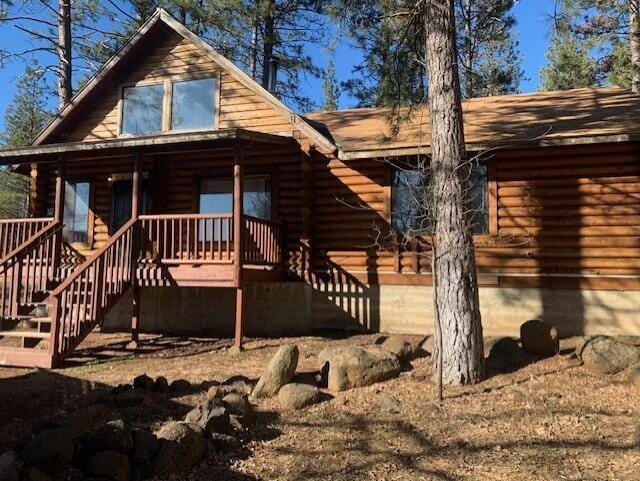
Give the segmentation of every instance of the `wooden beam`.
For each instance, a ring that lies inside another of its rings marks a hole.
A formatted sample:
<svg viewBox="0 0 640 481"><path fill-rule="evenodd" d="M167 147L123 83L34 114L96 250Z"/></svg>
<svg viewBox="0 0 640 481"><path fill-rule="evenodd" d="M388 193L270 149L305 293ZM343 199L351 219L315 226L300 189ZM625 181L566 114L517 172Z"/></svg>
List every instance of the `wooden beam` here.
<svg viewBox="0 0 640 481"><path fill-rule="evenodd" d="M134 165L132 177L132 191L131 214L131 219L137 219L140 215L141 171L141 161L137 155L134 161Z"/></svg>
<svg viewBox="0 0 640 481"><path fill-rule="evenodd" d="M235 345L236 349L242 349L244 322L243 290L244 286L243 277L244 222L243 215L243 190L244 150L242 146L238 146L236 150L234 163L233 176L234 181L233 198L233 216L234 248L234 281L236 286Z"/></svg>
<svg viewBox="0 0 640 481"><path fill-rule="evenodd" d="M59 162L58 168L56 176L54 210L54 220L57 222L62 222L64 214L65 181L65 165L63 162Z"/></svg>

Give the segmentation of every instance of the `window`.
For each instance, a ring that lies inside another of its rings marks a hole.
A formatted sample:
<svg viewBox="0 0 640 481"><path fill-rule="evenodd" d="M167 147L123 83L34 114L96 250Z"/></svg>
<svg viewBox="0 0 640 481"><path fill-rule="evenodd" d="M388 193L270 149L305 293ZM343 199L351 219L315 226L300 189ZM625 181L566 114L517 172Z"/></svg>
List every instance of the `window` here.
<svg viewBox="0 0 640 481"><path fill-rule="evenodd" d="M121 133L131 135L151 134L162 132L163 104L164 89L163 84L152 84L125 88L123 91L123 105Z"/></svg>
<svg viewBox="0 0 640 481"><path fill-rule="evenodd" d="M214 128L215 102L216 81L212 78L172 82L171 130L192 130Z"/></svg>
<svg viewBox="0 0 640 481"><path fill-rule="evenodd" d="M233 209L233 180L225 178L207 178L201 180L200 186L199 209L199 213L232 213ZM243 208L244 214L268 220L271 219L271 187L270 177L266 175L248 176L244 178L243 187Z"/></svg>
<svg viewBox="0 0 640 481"><path fill-rule="evenodd" d="M427 209L429 203L428 178L424 177L426 173L416 170L394 170L392 176L392 185L391 200L392 208L391 221L393 230L398 233L407 234L418 234L432 231L432 219ZM468 203L467 207L471 217L472 233L477 234L483 234L488 232L488 186L487 169L485 165L473 165L469 178Z"/></svg>
<svg viewBox="0 0 640 481"><path fill-rule="evenodd" d="M90 191L91 187L89 182L79 182L71 183L67 182L65 186L64 219L64 225L63 236L66 241L72 243L86 243L88 240L88 225L89 213Z"/></svg>

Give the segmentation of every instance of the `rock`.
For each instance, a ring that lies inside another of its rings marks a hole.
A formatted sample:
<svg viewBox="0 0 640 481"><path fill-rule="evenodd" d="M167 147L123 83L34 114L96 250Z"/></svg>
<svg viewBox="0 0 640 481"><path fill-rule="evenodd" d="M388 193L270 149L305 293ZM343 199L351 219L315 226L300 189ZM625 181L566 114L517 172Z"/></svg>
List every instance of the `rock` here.
<svg viewBox="0 0 640 481"><path fill-rule="evenodd" d="M640 387L640 363L639 363L632 365L628 370L627 374L627 378L630 384Z"/></svg>
<svg viewBox="0 0 640 481"><path fill-rule="evenodd" d="M44 431L51 430L61 429L64 427L62 422L55 420L42 420L36 422L32 425L31 432L32 434L36 435Z"/></svg>
<svg viewBox="0 0 640 481"><path fill-rule="evenodd" d="M138 376L134 379L133 384L134 389L140 389L148 391L152 391L155 390L156 384L152 378L146 374L143 374Z"/></svg>
<svg viewBox="0 0 640 481"><path fill-rule="evenodd" d="M381 346L394 354L403 362L410 362L420 357L424 357L429 354L417 344L411 342L400 336L390 336L381 343Z"/></svg>
<svg viewBox="0 0 640 481"><path fill-rule="evenodd" d="M419 343L418 347L422 350L428 355L430 355L434 352L435 348L435 336L427 336L424 340Z"/></svg>
<svg viewBox="0 0 640 481"><path fill-rule="evenodd" d="M349 347L335 353L329 361L328 384L329 390L336 392L342 391L352 388L365 386L397 377L401 371L401 363L396 355L378 346L370 346L368 347Z"/></svg>
<svg viewBox="0 0 640 481"><path fill-rule="evenodd" d="M160 443L160 447L158 452L153 461L153 470L156 475L166 476L167 474L180 473L191 469L204 457L207 451L207 443L202 431L198 427L186 423L176 422L170 422L164 426L156 433Z"/></svg>
<svg viewBox="0 0 640 481"><path fill-rule="evenodd" d="M229 415L221 400L217 399L206 400L186 415L185 422L197 425L208 433L227 433L230 429L230 420Z"/></svg>
<svg viewBox="0 0 640 481"><path fill-rule="evenodd" d="M281 387L290 382L294 376L298 361L299 353L297 346L292 344L281 346L269 362L252 393L252 398L271 397L277 394Z"/></svg>
<svg viewBox="0 0 640 481"><path fill-rule="evenodd" d="M72 436L68 430L62 429L56 429L42 432L33 438L31 442L22 450L21 456L27 466L33 466L49 474L54 474L59 472L69 464L73 458L75 448Z"/></svg>
<svg viewBox="0 0 640 481"><path fill-rule="evenodd" d="M109 406L103 403L97 403L78 410L68 415L64 421L64 426L69 429L80 432L84 432L89 431L100 425L105 423L108 419L111 412Z"/></svg>
<svg viewBox="0 0 640 481"><path fill-rule="evenodd" d="M52 479L49 475L34 467L31 467L26 469L24 476L24 481L52 481ZM2 475L0 473L0 480L2 479ZM65 479L67 478L62 478Z"/></svg>
<svg viewBox="0 0 640 481"><path fill-rule="evenodd" d="M237 376L232 376L224 381L220 386L226 393L231 392L237 392L246 394L250 395L254 388L257 383L253 380L252 380L245 376L239 375L235 375Z"/></svg>
<svg viewBox="0 0 640 481"><path fill-rule="evenodd" d="M122 408L133 407L138 405L143 402L144 396L141 392L137 390L133 390L129 389L115 396L114 401L118 408Z"/></svg>
<svg viewBox="0 0 640 481"><path fill-rule="evenodd" d="M115 451L124 454L128 454L133 447L133 441L131 433L124 421L120 420L108 422L93 432L87 433L79 444L78 457L81 459L88 459L98 452L107 451Z"/></svg>
<svg viewBox="0 0 640 481"><path fill-rule="evenodd" d="M328 365L332 357L337 354L350 348L347 346L337 346L328 346L322 349L317 356L318 360L318 367L321 371L324 369L328 369Z"/></svg>
<svg viewBox="0 0 640 481"><path fill-rule="evenodd" d="M156 391L160 392L161 393L165 393L169 391L170 387L166 377L162 376L160 376L156 379L155 383Z"/></svg>
<svg viewBox="0 0 640 481"><path fill-rule="evenodd" d="M149 466L159 447L159 443L156 435L148 431L141 429L134 429L132 432L133 447L131 457L133 464L140 466Z"/></svg>
<svg viewBox="0 0 640 481"><path fill-rule="evenodd" d="M281 388L278 394L278 398L280 403L285 409L298 410L318 402L320 398L320 392L317 387L306 384L294 383L290 383Z"/></svg>
<svg viewBox="0 0 640 481"><path fill-rule="evenodd" d="M637 425L635 430L634 432L634 436L633 441L635 446L640 448L640 425Z"/></svg>
<svg viewBox="0 0 640 481"><path fill-rule="evenodd" d="M56 481L96 481L95 478L86 478L81 470L72 466L70 466L61 473L56 477Z"/></svg>
<svg viewBox="0 0 640 481"><path fill-rule="evenodd" d="M170 385L170 391L177 393L182 394L190 393L192 390L192 386L190 382L186 380L182 379L178 379L173 381Z"/></svg>
<svg viewBox="0 0 640 481"><path fill-rule="evenodd" d="M90 474L94 476L107 479L111 481L128 481L130 468L128 458L124 454L114 451L103 451L96 454L87 461L86 466L86 471Z"/></svg>
<svg viewBox="0 0 640 481"><path fill-rule="evenodd" d="M216 451L221 452L230 451L239 448L240 446L238 439L233 436L225 434L217 433L211 433L211 441Z"/></svg>
<svg viewBox="0 0 640 481"><path fill-rule="evenodd" d="M401 412L401 403L397 399L390 395L386 394L382 394L378 397L377 404L378 408L383 412L397 414Z"/></svg>
<svg viewBox="0 0 640 481"><path fill-rule="evenodd" d="M530 355L522 350L516 340L510 337L504 337L496 340L489 349L488 362L495 368L499 370L510 370L520 368L530 363L532 359Z"/></svg>
<svg viewBox="0 0 640 481"><path fill-rule="evenodd" d="M521 325L520 330L520 337L523 349L527 352L536 355L551 357L559 353L559 338L557 330L552 324L537 320L529 320Z"/></svg>
<svg viewBox="0 0 640 481"><path fill-rule="evenodd" d="M640 348L620 342L605 336L597 336L587 340L577 348L576 353L579 359L581 359L585 367L593 372L600 374L615 374L640 361Z"/></svg>
<svg viewBox="0 0 640 481"><path fill-rule="evenodd" d="M229 414L231 424L235 429L242 430L248 428L254 423L255 419L254 411L252 406L248 400L247 395L236 392L231 392L223 397L222 401Z"/></svg>
<svg viewBox="0 0 640 481"><path fill-rule="evenodd" d="M0 455L0 481L20 481L20 474L23 464L15 451L6 451Z"/></svg>

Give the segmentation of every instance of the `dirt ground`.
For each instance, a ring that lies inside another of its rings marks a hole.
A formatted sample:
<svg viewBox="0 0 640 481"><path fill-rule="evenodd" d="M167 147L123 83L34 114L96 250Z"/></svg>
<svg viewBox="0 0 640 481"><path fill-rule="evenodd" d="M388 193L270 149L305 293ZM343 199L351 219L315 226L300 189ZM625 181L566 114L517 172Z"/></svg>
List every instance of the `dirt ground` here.
<svg viewBox="0 0 640 481"><path fill-rule="evenodd" d="M260 419L242 449L221 457L212 452L207 460L192 472L169 480L452 480L557 481L640 480L640 450L633 441L640 416L640 388L629 386L623 374L607 377L592 375L572 357L562 355L526 366L514 373L494 375L477 386L446 389L446 400L441 407L435 401L435 388L429 377L429 359L415 360L413 370L385 383L337 394L335 398L298 412L281 411L275 399L259 403ZM119 334L92 334L83 344L79 357L60 370L40 371L0 368L0 445L28 428L34 421L71 413L78 405L120 383L129 382L138 374L162 375L170 379L185 378L196 384L205 383L200 393L169 399L152 413L141 411L136 415L148 425L158 425L170 418L180 418L203 397L207 382L240 374L257 379L267 361L281 343L297 343L301 353L298 373L309 378L318 367L314 356L328 344L370 344L378 337L363 335L340 339L317 337L249 340L246 352L231 354L228 340L188 339L146 336L141 349L135 355L125 349L126 336ZM382 413L375 401L384 392L401 401L401 414Z"/></svg>

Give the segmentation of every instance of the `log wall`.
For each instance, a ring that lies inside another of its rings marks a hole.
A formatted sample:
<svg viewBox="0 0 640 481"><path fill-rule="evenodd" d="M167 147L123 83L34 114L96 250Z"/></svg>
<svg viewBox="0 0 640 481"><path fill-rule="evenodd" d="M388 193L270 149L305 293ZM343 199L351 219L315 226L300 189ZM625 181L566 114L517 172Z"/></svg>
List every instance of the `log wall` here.
<svg viewBox="0 0 640 481"><path fill-rule="evenodd" d="M128 62L128 68L115 72L107 87L100 89L100 95L86 101L84 105L74 110L75 120L70 119L64 135L60 135L57 140L67 142L118 138L120 125L120 102L123 86L145 83L158 83L168 79L179 79L215 76L219 78L219 108L217 112L217 129L241 128L270 133L293 132L292 124L261 97L236 80L193 44L166 27L159 27L160 31L151 36L146 43Z"/></svg>

